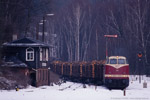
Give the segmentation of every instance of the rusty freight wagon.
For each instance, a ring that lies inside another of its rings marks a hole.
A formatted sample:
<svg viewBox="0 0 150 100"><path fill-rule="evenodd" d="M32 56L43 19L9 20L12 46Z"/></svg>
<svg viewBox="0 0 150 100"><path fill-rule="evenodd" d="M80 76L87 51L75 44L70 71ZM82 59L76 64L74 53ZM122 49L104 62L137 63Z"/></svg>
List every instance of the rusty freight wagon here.
<svg viewBox="0 0 150 100"><path fill-rule="evenodd" d="M54 61L56 62L52 62L50 66L52 71L58 74L63 78L66 80L69 80L77 82L90 83L99 84L99 85L103 84L104 74L104 65L105 61L100 61L84 62L71 62L73 63L64 62Z"/></svg>

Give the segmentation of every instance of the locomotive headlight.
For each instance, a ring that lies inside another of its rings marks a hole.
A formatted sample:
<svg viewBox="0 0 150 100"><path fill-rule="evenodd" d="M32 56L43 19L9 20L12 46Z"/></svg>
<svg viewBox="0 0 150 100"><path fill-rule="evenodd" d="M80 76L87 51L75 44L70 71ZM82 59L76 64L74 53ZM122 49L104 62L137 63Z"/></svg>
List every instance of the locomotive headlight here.
<svg viewBox="0 0 150 100"><path fill-rule="evenodd" d="M112 75L108 74L106 74L105 77L112 77Z"/></svg>
<svg viewBox="0 0 150 100"><path fill-rule="evenodd" d="M108 77L111 77L113 75L108 75Z"/></svg>

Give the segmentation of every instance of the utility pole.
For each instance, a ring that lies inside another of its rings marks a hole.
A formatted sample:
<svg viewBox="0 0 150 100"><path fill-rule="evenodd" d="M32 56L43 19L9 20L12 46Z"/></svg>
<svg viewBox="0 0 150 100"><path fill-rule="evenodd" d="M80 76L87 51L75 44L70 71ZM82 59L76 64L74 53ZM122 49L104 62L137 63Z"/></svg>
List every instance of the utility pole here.
<svg viewBox="0 0 150 100"><path fill-rule="evenodd" d="M45 16L43 16L43 31L42 38L42 42L46 41L44 40L45 38Z"/></svg>
<svg viewBox="0 0 150 100"><path fill-rule="evenodd" d="M37 23L36 30L36 40L40 39L39 38L39 23Z"/></svg>
<svg viewBox="0 0 150 100"><path fill-rule="evenodd" d="M54 16L54 14L47 14L43 16L43 20L42 21L43 27L42 38L42 42L45 42L45 26L46 18L44 17L50 16Z"/></svg>
<svg viewBox="0 0 150 100"><path fill-rule="evenodd" d="M99 58L98 54L99 56L98 49L98 38L97 29L96 32L96 53L97 57L96 55L97 60L99 59L98 56Z"/></svg>

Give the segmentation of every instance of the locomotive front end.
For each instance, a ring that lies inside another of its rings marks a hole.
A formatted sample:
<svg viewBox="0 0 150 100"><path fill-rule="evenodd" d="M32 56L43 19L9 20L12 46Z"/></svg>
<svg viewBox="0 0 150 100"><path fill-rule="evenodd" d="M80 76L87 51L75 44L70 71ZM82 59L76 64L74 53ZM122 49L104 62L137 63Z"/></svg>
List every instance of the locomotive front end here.
<svg viewBox="0 0 150 100"><path fill-rule="evenodd" d="M129 64L127 62L126 57L120 56L112 56L108 58L106 63L105 66L105 83L106 87L111 88L109 89L114 88L123 89L127 87L129 84Z"/></svg>

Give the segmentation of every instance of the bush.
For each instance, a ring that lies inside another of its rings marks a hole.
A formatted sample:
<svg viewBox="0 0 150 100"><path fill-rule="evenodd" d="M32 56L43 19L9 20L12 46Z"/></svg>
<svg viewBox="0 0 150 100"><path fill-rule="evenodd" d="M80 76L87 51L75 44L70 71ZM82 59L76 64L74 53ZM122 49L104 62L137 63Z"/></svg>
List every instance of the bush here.
<svg viewBox="0 0 150 100"><path fill-rule="evenodd" d="M16 85L20 88L26 88L28 85L29 79L30 78L26 76L22 73L16 70L17 71L11 70L11 68L0 67L0 89L5 89L10 90L11 89L15 89Z"/></svg>

